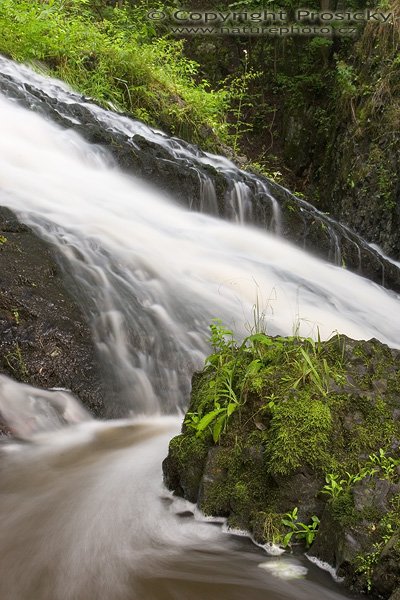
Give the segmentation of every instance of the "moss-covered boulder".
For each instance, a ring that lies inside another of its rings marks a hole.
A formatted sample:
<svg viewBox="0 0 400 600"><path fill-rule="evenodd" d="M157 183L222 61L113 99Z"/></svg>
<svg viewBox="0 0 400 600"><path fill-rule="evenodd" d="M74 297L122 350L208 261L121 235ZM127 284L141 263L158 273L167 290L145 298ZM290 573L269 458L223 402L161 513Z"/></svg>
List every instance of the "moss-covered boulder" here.
<svg viewBox="0 0 400 600"><path fill-rule="evenodd" d="M297 543L303 543L309 553L332 564L351 588L388 597L400 586L400 449L400 351L391 349L376 340L357 341L338 335L325 342L296 337L286 338L254 334L238 345L229 331L213 324L211 339L214 349L203 371L194 376L190 405L180 434L171 441L168 455L163 464L165 482L175 493L196 503L206 515L226 517L231 527L248 530L257 541L278 543L289 548Z"/></svg>

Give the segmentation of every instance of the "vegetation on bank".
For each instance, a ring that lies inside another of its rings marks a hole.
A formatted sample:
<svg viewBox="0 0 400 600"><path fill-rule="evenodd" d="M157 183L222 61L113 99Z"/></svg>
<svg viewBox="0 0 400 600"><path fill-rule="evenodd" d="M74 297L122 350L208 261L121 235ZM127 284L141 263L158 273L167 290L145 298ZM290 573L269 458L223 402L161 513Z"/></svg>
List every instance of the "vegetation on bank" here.
<svg viewBox="0 0 400 600"><path fill-rule="evenodd" d="M96 100L107 107L113 107L149 124L163 129L172 134L200 144L207 149L219 149L222 140L228 140L225 115L229 101L228 89L213 91L207 81L196 76L198 72L198 64L183 55L183 42L156 36L150 21L145 18L147 3L112 8L103 2L84 0L1 0L0 5L0 52L22 62L28 62L65 81L82 93Z"/></svg>
<svg viewBox="0 0 400 600"><path fill-rule="evenodd" d="M195 502L207 514L227 517L230 527L249 530L258 542L271 542L286 546L301 541L321 558L340 568L348 583L360 590L384 593L384 580L392 592L400 583L396 565L400 555L400 377L398 367L400 355L377 341L360 342L338 335L326 342L297 337L271 337L263 333L251 335L238 345L231 333L219 324L213 324L211 339L214 351L207 360L204 371L194 376L191 403L185 419L181 435L172 440L164 468L166 484L177 493Z"/></svg>
<svg viewBox="0 0 400 600"><path fill-rule="evenodd" d="M106 106L113 106L147 123L213 151L242 154L241 163L303 194L317 206L344 221L369 240L377 243L394 256L400 252L397 181L400 159L398 147L399 118L399 0L377 1L374 8L394 12L394 21L384 25L374 22L358 24L354 36L339 35L333 25L334 34L325 36L172 35L170 20L151 21L147 0L1 0L0 5L0 51L20 61L27 61L70 83L73 87ZM254 7L271 9L270 3L243 1L231 4L189 0L184 6L189 9L250 11ZM160 0L149 7L170 14L176 7L172 0ZM360 10L371 8L369 0L348 0L346 10ZM290 12L300 3L283 0L278 5ZM311 0L307 5L317 11L321 8L319 0ZM383 220L386 225L378 231L375 224Z"/></svg>
<svg viewBox="0 0 400 600"><path fill-rule="evenodd" d="M332 36L288 36L276 37L264 35L246 36L186 36L185 54L201 63L202 72L214 87L234 72L238 79L250 70L259 76L248 82L242 104L240 150L258 170L281 182L290 189L303 193L310 202L348 225L368 240L376 243L395 258L400 256L398 173L400 169L399 123L400 105L400 5L398 0L350 0L345 3L345 9L360 11L370 8L393 13L393 18L386 24L371 21L358 24L354 35L341 35L334 27ZM302 7L303 3L284 0L278 4L289 11ZM247 10L254 3L244 0L234 4L236 10ZM317 11L321 10L322 2L312 0L306 5ZM337 2L324 2L325 9L337 8ZM258 2L256 6L271 9L270 3ZM199 4L196 0L189 0L188 5L194 8Z"/></svg>

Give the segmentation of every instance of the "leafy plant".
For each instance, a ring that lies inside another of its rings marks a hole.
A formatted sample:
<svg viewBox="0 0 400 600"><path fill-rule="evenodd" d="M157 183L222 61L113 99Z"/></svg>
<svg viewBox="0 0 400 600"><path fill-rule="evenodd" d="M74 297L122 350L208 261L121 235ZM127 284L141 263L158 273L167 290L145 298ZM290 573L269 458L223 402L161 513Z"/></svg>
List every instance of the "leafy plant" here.
<svg viewBox="0 0 400 600"><path fill-rule="evenodd" d="M326 482L321 493L328 494L331 498L335 500L344 493L347 493L355 484L369 476L371 476L378 470L366 466L357 473L353 474L346 472L344 478L341 478L338 474L328 473L325 478Z"/></svg>
<svg viewBox="0 0 400 600"><path fill-rule="evenodd" d="M294 538L300 541L304 540L307 548L310 547L314 540L318 530L320 522L319 518L315 515L311 517L311 523L305 524L298 520L298 509L297 507L291 512L286 513L282 519L282 524L288 528L289 528L289 532L284 537L282 543L285 548L290 545L293 537Z"/></svg>
<svg viewBox="0 0 400 600"><path fill-rule="evenodd" d="M380 544L374 544L374 550L368 554L358 555L356 561L357 565L356 572L365 575L366 579L367 586L367 590L369 593L372 589L372 580L374 569L379 559L380 554L382 549Z"/></svg>
<svg viewBox="0 0 400 600"><path fill-rule="evenodd" d="M339 480L339 475L330 473L325 476L326 483L323 488L322 493L327 494L334 499L338 498L343 492L345 488L344 487L344 480Z"/></svg>
<svg viewBox="0 0 400 600"><path fill-rule="evenodd" d="M381 447L378 453L371 454L369 457L369 464L377 467L383 473L384 479L393 480L396 474L396 470L400 465L400 459L396 459L392 457L386 455L386 453Z"/></svg>
<svg viewBox="0 0 400 600"><path fill-rule="evenodd" d="M147 17L148 7L146 2L128 3L119 8L106 7L97 1L77 0L1 0L0 5L0 30L4 33L0 40L0 51L17 60L30 62L37 66L39 61L50 73L62 79L84 94L93 98L106 107L110 106L146 120L149 124L160 127L197 143L201 142L203 147L216 150L219 142L227 133L226 113L230 103L226 90L212 91L208 82L198 77L199 65L185 56L183 49L183 41L157 36L153 26Z"/></svg>
<svg viewBox="0 0 400 600"><path fill-rule="evenodd" d="M225 80L224 87L227 91L232 105L236 102L236 107L232 111L233 122L232 126L233 132L230 142L235 152L238 152L239 148L238 141L246 132L251 131L252 127L249 123L244 120L244 109L253 106L253 102L249 93L249 86L250 82L258 78L261 74L249 68L249 59L248 50L243 49L243 69L241 75Z"/></svg>

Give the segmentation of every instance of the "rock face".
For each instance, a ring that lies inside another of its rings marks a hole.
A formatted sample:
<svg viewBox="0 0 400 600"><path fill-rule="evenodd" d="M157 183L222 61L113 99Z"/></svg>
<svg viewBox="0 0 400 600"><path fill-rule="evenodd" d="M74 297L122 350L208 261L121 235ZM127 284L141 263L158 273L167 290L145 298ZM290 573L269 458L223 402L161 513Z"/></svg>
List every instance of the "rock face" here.
<svg viewBox="0 0 400 600"><path fill-rule="evenodd" d="M194 376L191 403L182 428L182 433L171 441L168 455L163 464L165 483L171 490L197 504L205 514L226 517L231 527L249 530L257 542L303 543L310 554L333 565L351 589L389 598L400 585L400 353L375 340L364 342L338 336L326 342L317 342L296 338L271 338L263 334L252 335L239 348L227 332L216 337L214 328L214 352L203 372Z"/></svg>
<svg viewBox="0 0 400 600"><path fill-rule="evenodd" d="M18 222L10 211L0 208L0 371L20 381L44 388L59 387L70 389L92 413L99 416L103 414L103 396L102 387L96 364L95 349L91 339L91 334L81 312L66 289L52 250L30 230Z"/></svg>

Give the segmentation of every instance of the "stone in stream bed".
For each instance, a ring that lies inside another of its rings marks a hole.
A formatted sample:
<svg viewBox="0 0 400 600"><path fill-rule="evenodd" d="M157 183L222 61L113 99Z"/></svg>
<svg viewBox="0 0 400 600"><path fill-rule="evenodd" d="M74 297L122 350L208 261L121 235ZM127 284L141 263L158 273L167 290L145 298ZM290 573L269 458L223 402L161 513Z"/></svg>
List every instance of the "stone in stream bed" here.
<svg viewBox="0 0 400 600"><path fill-rule="evenodd" d="M258 333L240 347L227 335L216 345L214 354L204 370L193 377L191 401L180 435L172 440L163 465L165 484L176 493L196 503L206 515L225 517L232 528L248 530L258 543L282 543L286 535L296 529L290 541L309 542L308 554L333 566L349 587L387 599L400 585L400 351L391 349L377 340L357 341L338 335L325 343L297 338L273 338ZM320 519L319 531L312 525L314 516ZM293 528L283 523L283 519L293 522Z"/></svg>

